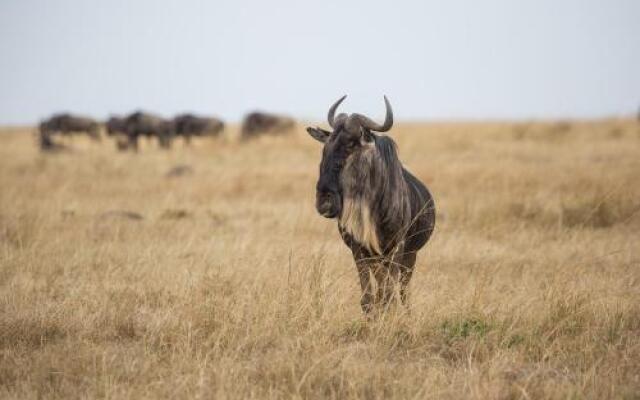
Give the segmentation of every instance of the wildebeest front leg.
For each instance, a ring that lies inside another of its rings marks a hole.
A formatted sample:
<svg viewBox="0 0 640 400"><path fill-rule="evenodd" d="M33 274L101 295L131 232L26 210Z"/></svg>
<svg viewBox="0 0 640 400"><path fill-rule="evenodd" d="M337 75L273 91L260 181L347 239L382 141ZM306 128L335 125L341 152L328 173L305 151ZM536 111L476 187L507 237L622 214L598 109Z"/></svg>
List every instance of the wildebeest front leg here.
<svg viewBox="0 0 640 400"><path fill-rule="evenodd" d="M158 137L158 141L161 148L166 149L172 148L171 147L171 138L169 135L162 133L160 133Z"/></svg>
<svg viewBox="0 0 640 400"><path fill-rule="evenodd" d="M127 137L128 141L128 145L127 147L137 152L138 150L138 136L134 134L129 134Z"/></svg>
<svg viewBox="0 0 640 400"><path fill-rule="evenodd" d="M88 130L88 134L92 140L97 141L101 141L101 138L98 126L93 126Z"/></svg>
<svg viewBox="0 0 640 400"><path fill-rule="evenodd" d="M361 287L362 291L361 301L360 301L362 309L365 314L370 314L373 308L374 304L374 297L372 283L370 277L371 273L370 272L371 266L370 262L361 260L356 260L356 265L359 277Z"/></svg>

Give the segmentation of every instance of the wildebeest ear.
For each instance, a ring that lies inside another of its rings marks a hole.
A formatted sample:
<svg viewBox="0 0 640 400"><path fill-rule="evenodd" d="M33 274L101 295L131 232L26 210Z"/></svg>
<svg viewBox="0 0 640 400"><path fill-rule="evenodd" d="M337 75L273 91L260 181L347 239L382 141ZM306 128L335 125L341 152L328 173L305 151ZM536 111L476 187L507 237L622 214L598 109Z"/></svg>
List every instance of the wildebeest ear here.
<svg viewBox="0 0 640 400"><path fill-rule="evenodd" d="M315 139L323 143L325 143L328 138L331 134L331 132L329 131L324 130L318 127L314 128L310 127L307 127L307 132Z"/></svg>

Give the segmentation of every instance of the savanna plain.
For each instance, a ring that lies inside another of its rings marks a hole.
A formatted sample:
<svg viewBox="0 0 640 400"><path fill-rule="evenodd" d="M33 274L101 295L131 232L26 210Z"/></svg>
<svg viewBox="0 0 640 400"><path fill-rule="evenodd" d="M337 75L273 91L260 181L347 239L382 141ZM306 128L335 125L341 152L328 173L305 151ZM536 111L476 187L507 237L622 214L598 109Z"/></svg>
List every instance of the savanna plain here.
<svg viewBox="0 0 640 400"><path fill-rule="evenodd" d="M68 142L71 151L41 155L29 129L5 128L0 131L0 399L61 398L158 398L521 399L639 399L640 389L640 123L630 118L590 121L398 124L392 131L404 165L432 189L438 213L434 236L418 257L408 309L396 307L370 321L363 317L359 306L360 289L352 256L340 239L335 222L318 216L313 206L321 149L300 127L292 134L240 142L233 129L221 139L200 139L189 148L178 141L171 151L161 151L154 143L144 144L138 154L117 152L111 141L95 143L81 137Z"/></svg>

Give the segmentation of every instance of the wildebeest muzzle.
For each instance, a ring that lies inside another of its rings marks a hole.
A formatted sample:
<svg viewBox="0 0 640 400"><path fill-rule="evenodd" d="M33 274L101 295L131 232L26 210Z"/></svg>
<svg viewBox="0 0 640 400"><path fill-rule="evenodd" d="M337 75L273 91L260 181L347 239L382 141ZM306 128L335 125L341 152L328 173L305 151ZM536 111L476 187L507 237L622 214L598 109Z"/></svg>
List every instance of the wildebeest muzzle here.
<svg viewBox="0 0 640 400"><path fill-rule="evenodd" d="M341 198L340 194L336 191L332 190L324 190L318 189L316 193L316 208L319 214L327 218L333 218L337 217L340 213L341 209Z"/></svg>

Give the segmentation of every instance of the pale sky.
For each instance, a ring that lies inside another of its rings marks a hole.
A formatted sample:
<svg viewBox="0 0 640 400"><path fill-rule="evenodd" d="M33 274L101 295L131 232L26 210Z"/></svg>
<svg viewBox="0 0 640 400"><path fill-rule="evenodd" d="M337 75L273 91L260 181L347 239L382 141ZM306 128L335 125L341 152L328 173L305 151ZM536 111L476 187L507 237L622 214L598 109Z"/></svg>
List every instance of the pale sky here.
<svg viewBox="0 0 640 400"><path fill-rule="evenodd" d="M270 1L184 0L0 0L0 124L29 124L56 111L70 111L105 119L110 113L124 113L140 108L169 116L182 111L210 113L231 121L256 108L322 121L330 104L343 94L349 95L343 109L380 117L384 114L383 94L388 94L398 119L494 119L595 117L636 113L640 105L640 0L370 1L316 1L274 0Z"/></svg>

